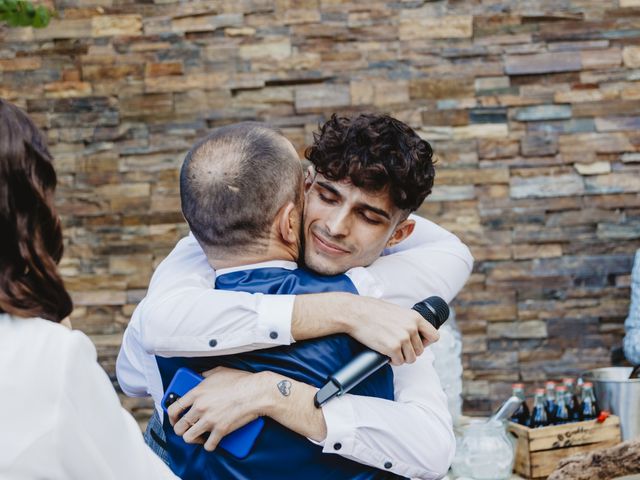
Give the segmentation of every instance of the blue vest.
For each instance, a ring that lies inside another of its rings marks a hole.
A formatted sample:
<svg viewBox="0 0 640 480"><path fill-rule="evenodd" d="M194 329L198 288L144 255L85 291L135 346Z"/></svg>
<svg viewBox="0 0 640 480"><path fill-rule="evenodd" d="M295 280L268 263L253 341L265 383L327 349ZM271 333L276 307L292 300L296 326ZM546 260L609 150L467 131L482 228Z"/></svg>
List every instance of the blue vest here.
<svg viewBox="0 0 640 480"><path fill-rule="evenodd" d="M163 428L166 436L172 471L184 480L217 479L265 480L300 479L309 480L332 479L351 479L356 480L398 478L396 475L354 462L335 454L324 454L321 447L269 418L265 418L265 424L249 455L243 459L238 459L221 448L209 453L200 445L187 444L175 434L165 413ZM340 334L298 342L291 345L225 356L184 358L156 358L165 391L178 368L187 367L198 372L221 366L255 372L269 370L317 387L324 386L329 375L339 369L363 349L363 345L346 335ZM215 283L217 289L269 294L299 294L337 291L359 293L346 275L328 277L318 275L303 269L290 270L283 268L266 267L256 269L232 272L218 276ZM393 400L393 375L390 366L385 366L349 393Z"/></svg>

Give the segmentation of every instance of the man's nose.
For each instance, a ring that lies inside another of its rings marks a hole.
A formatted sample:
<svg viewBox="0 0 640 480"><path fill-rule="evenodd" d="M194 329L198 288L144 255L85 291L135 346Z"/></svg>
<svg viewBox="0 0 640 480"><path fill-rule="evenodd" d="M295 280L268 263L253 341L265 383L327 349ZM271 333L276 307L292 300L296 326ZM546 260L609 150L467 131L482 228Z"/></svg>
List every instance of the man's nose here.
<svg viewBox="0 0 640 480"><path fill-rule="evenodd" d="M348 210L341 208L336 209L329 215L325 224L328 232L331 236L338 237L347 235L349 231L349 225Z"/></svg>

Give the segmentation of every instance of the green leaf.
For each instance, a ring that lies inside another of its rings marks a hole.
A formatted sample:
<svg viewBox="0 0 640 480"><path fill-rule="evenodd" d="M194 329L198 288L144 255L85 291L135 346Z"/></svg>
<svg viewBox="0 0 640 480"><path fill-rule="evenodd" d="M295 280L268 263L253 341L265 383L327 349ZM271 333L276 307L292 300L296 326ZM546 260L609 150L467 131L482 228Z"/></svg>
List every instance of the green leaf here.
<svg viewBox="0 0 640 480"><path fill-rule="evenodd" d="M43 6L38 6L35 12L35 17L33 21L33 27L38 28L43 28L48 25L50 20L50 16L48 10Z"/></svg>
<svg viewBox="0 0 640 480"><path fill-rule="evenodd" d="M51 16L49 15L49 11L44 7L41 4L36 10L35 18L33 20L33 26L36 28L43 28L49 25L49 21L51 20Z"/></svg>
<svg viewBox="0 0 640 480"><path fill-rule="evenodd" d="M32 22L28 9L23 5L19 5L19 9L15 17L19 26L30 26ZM19 2L22 3L24 2Z"/></svg>
<svg viewBox="0 0 640 480"><path fill-rule="evenodd" d="M32 2L24 0L0 0L0 22L5 22L11 27L24 27L31 26L35 28L43 28L48 25L54 12L50 12L44 5L34 6Z"/></svg>

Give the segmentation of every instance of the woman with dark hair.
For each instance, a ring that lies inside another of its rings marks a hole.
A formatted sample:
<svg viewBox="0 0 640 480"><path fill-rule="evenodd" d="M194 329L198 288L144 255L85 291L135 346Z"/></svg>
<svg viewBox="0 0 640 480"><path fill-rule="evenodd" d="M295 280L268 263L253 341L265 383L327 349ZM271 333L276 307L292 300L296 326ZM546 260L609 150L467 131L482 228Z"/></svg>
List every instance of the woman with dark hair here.
<svg viewBox="0 0 640 480"><path fill-rule="evenodd" d="M59 325L72 311L72 301L56 268L63 251L61 226L53 202L56 176L45 138L24 112L0 98L0 393L0 478L23 479L176 479L163 462L145 445L137 423L122 407L108 377L98 364L95 348L86 335Z"/></svg>

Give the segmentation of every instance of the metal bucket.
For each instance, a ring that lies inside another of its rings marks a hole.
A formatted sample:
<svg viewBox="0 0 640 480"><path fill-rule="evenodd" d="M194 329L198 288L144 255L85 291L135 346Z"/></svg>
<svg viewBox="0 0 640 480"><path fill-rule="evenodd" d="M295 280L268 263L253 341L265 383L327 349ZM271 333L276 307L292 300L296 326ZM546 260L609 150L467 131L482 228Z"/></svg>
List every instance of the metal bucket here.
<svg viewBox="0 0 640 480"><path fill-rule="evenodd" d="M632 367L610 367L591 370L585 373L584 378L594 384L596 398L602 410L607 410L620 417L623 440L629 440L640 436L640 379L629 379Z"/></svg>

